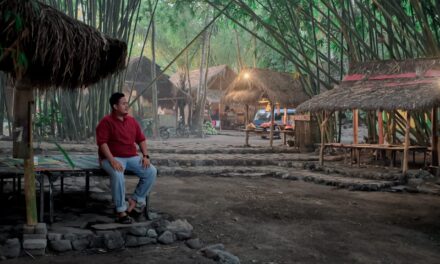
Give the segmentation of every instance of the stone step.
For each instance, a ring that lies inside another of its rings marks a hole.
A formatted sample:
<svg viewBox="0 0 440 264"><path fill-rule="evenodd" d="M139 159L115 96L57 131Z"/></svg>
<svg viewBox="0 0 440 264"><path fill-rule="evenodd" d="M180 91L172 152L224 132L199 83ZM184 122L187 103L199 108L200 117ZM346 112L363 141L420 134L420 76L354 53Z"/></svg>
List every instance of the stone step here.
<svg viewBox="0 0 440 264"><path fill-rule="evenodd" d="M187 154L251 154L274 153L299 153L298 149L287 147L276 147L272 148L268 147L236 147L226 147L226 149L224 145L216 147L206 149L208 148L198 148L190 147L186 146L186 148L148 148L151 153Z"/></svg>
<svg viewBox="0 0 440 264"><path fill-rule="evenodd" d="M227 177L270 177L295 180L301 180L314 183L333 186L341 188L348 188L352 190L372 191L376 191L398 185L398 181L382 180L378 180L359 178L348 177L343 175L333 174L327 174L320 172L291 168L281 168L276 166L254 167L250 166L244 167L229 166L213 167L161 167L160 172L161 176L165 176L169 175L176 176L204 176Z"/></svg>

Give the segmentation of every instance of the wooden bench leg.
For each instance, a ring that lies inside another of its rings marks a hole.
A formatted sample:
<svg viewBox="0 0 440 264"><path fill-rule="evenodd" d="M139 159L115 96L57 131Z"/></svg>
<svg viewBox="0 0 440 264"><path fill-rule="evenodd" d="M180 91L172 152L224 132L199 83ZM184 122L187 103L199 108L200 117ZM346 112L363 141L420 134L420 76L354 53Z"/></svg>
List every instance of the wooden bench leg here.
<svg viewBox="0 0 440 264"><path fill-rule="evenodd" d="M44 222L44 174L39 174L39 178L38 176L37 179L40 185L40 201L39 220L40 222Z"/></svg>
<svg viewBox="0 0 440 264"><path fill-rule="evenodd" d="M150 214L150 195L147 195L146 200L145 210L144 212L146 220L153 220Z"/></svg>

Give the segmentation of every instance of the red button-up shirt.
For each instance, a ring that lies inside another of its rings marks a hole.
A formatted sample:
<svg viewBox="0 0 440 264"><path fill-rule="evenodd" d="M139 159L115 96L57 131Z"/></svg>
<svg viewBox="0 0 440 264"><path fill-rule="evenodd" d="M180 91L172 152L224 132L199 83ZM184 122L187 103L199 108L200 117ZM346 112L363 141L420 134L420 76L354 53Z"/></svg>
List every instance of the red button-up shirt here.
<svg viewBox="0 0 440 264"><path fill-rule="evenodd" d="M146 139L137 121L132 116L125 116L123 120L118 119L116 115L112 113L106 116L101 120L96 128L96 139L98 147L99 147L106 142L111 152L114 157L131 157L137 155L137 149L135 143L138 144ZM105 159L104 155L99 148L99 155L100 159Z"/></svg>

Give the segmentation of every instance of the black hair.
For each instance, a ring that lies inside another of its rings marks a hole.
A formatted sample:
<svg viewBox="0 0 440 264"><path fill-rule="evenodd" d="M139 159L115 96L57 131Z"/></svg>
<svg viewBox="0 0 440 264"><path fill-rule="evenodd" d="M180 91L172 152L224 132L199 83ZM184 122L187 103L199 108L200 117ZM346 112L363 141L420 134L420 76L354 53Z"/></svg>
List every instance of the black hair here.
<svg viewBox="0 0 440 264"><path fill-rule="evenodd" d="M111 110L115 110L113 108L113 105L118 104L120 99L121 98L126 96L122 93L118 92L114 93L113 93L110 98L109 101L111 108Z"/></svg>

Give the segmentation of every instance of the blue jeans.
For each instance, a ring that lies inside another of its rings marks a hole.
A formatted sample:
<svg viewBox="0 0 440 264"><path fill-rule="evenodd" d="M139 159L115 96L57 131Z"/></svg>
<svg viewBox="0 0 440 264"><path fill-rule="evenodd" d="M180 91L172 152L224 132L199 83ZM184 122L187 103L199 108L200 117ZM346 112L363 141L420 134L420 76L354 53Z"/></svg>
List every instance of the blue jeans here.
<svg viewBox="0 0 440 264"><path fill-rule="evenodd" d="M117 212L123 212L127 210L125 199L125 182L124 171L127 170L133 173L140 178L134 193L131 198L136 201L138 205L145 205L146 201L146 197L149 193L156 180L157 172L156 168L152 165L147 168L142 168L142 159L138 156L134 156L127 158L114 157L122 166L124 170L123 172L115 170L107 159L103 160L101 164L102 167L110 176L112 196Z"/></svg>

